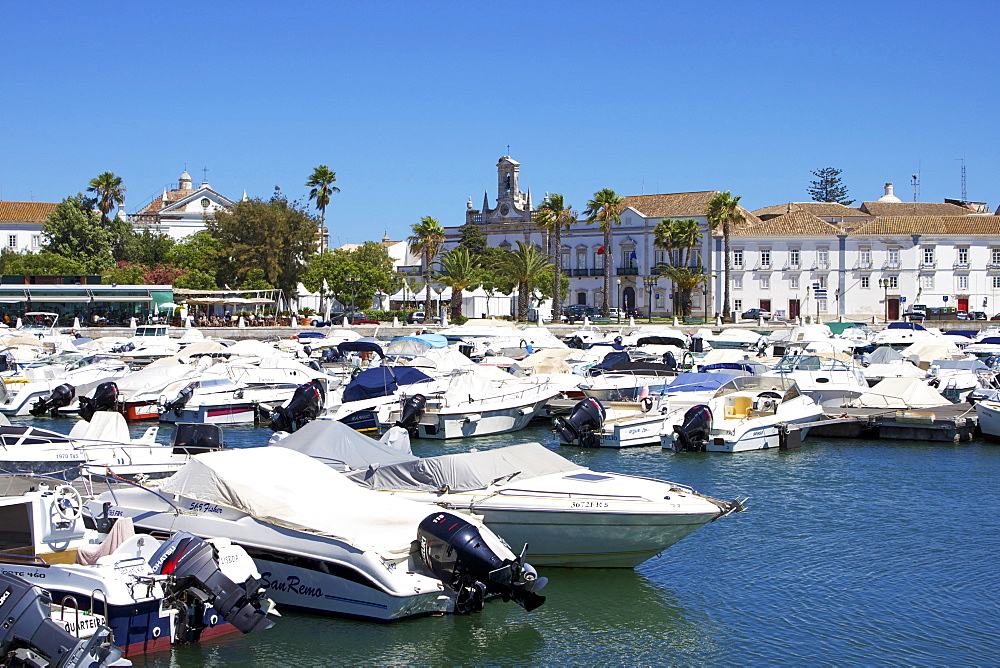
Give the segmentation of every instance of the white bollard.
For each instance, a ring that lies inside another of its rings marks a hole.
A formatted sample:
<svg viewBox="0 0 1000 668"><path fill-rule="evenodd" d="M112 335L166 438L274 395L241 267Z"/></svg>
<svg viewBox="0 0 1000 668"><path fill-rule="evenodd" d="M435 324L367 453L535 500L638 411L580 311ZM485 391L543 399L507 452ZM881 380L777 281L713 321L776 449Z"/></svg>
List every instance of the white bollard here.
<svg viewBox="0 0 1000 668"><path fill-rule="evenodd" d="M348 320L346 316L344 316L342 320L342 326L346 328L349 326Z"/></svg>
<svg viewBox="0 0 1000 668"><path fill-rule="evenodd" d="M716 324L717 326L721 326L723 324L722 321L722 317L720 314L716 319Z"/></svg>
<svg viewBox="0 0 1000 668"><path fill-rule="evenodd" d="M398 317L394 316L392 324L393 328L398 328L399 326L399 321Z"/></svg>
<svg viewBox="0 0 1000 668"><path fill-rule="evenodd" d="M130 318L130 323L129 325L130 329L136 329L137 327L137 321L135 317Z"/></svg>
<svg viewBox="0 0 1000 668"><path fill-rule="evenodd" d="M237 324L237 328L245 328L246 326L243 316L239 316Z"/></svg>
<svg viewBox="0 0 1000 668"><path fill-rule="evenodd" d="M584 318L583 325L584 327L588 327L590 325L589 316L585 316Z"/></svg>
<svg viewBox="0 0 1000 668"><path fill-rule="evenodd" d="M447 327L449 323L448 322L448 317L447 313L446 313L442 315L442 327Z"/></svg>
<svg viewBox="0 0 1000 668"><path fill-rule="evenodd" d="M15 328L19 329L23 326L22 319L18 317L15 324Z"/></svg>
<svg viewBox="0 0 1000 668"><path fill-rule="evenodd" d="M543 327L543 322L541 313L539 312L537 315L536 325L539 327Z"/></svg>
<svg viewBox="0 0 1000 668"><path fill-rule="evenodd" d="M763 327L764 325L764 320L762 316L759 316L758 319L758 327Z"/></svg>
<svg viewBox="0 0 1000 668"><path fill-rule="evenodd" d="M630 316L629 319L629 326L631 327L635 327L635 323L634 316Z"/></svg>
<svg viewBox="0 0 1000 668"><path fill-rule="evenodd" d="M192 316L188 315L189 316L185 316L184 323L184 327L189 330L192 326L193 321Z"/></svg>
<svg viewBox="0 0 1000 668"><path fill-rule="evenodd" d="M78 317L74 317L72 327L73 330L79 330L81 326L80 321Z"/></svg>
<svg viewBox="0 0 1000 668"><path fill-rule="evenodd" d="M680 324L677 316L674 316L673 319L673 326L677 327Z"/></svg>

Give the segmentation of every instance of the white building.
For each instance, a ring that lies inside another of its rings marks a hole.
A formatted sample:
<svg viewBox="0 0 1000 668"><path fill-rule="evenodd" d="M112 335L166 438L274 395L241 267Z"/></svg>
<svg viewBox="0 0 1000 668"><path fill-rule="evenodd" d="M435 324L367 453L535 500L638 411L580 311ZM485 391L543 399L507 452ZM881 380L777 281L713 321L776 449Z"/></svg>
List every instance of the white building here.
<svg viewBox="0 0 1000 668"><path fill-rule="evenodd" d="M207 181L203 182L199 188L193 188L191 177L186 170L179 177L177 188L169 190L165 187L161 196L154 199L127 218L140 233L144 228L166 234L177 240L205 229L205 219L213 217L218 210L230 210L235 202L213 190Z"/></svg>
<svg viewBox="0 0 1000 668"><path fill-rule="evenodd" d="M4 247L19 252L37 252L44 242L42 234L42 227L48 216L57 208L57 203L0 201L0 242Z"/></svg>
<svg viewBox="0 0 1000 668"><path fill-rule="evenodd" d="M912 305L921 303L931 309L1000 312L1000 216L990 214L982 203L906 203L893 196L891 184L886 184L884 196L856 207L820 202L788 203L751 212L743 210L746 223L731 231L731 309L738 313L750 308L765 308L780 317L818 316L823 319L896 319ZM610 305L634 308L657 315L672 315L671 285L652 270L667 259L665 251L654 246L654 229L661 220L693 218L701 223L702 246L695 256L714 279L692 296L694 313L722 313L724 292L722 231L710 232L704 212L717 191L627 196L621 225L614 226L610 251L605 254L603 234L597 226L581 222L561 234L560 262L570 281L566 304L602 305L604 261L612 261L615 294L611 295ZM468 202L465 221L480 225L489 245L512 250L519 239L546 250L545 233L534 223L530 195L519 191L519 163L506 156L499 160L496 205L474 210ZM459 243L459 228L447 228L445 250ZM645 278L657 278L655 286L646 287Z"/></svg>

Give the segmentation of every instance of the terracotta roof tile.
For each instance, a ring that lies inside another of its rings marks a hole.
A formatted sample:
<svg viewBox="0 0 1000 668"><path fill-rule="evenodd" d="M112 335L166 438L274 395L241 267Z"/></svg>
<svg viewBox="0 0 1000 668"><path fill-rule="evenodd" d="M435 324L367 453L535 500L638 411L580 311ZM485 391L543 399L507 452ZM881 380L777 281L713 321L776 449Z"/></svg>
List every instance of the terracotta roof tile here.
<svg viewBox="0 0 1000 668"><path fill-rule="evenodd" d="M753 224L741 227L733 232L733 236L832 236L844 234L844 230L802 210L794 210L790 213Z"/></svg>
<svg viewBox="0 0 1000 668"><path fill-rule="evenodd" d="M137 213L140 214L146 214L157 213L167 206L184 198L195 192L195 189L180 189L176 190L168 191L166 205L161 197L156 198Z"/></svg>
<svg viewBox="0 0 1000 668"><path fill-rule="evenodd" d="M808 202L794 202L766 207L753 211L755 215L762 219L786 214L790 211L803 211L820 218L845 217L870 217L866 213L857 208L833 202L825 202L812 201Z"/></svg>
<svg viewBox="0 0 1000 668"><path fill-rule="evenodd" d="M671 218L704 216L710 200L720 191L701 191L697 192L660 194L653 195L627 196L623 198L625 206L633 208L646 218ZM761 222L754 214L741 208L749 226ZM720 234L721 230L715 233Z"/></svg>
<svg viewBox="0 0 1000 668"><path fill-rule="evenodd" d="M953 215L951 216L890 216L880 217L850 232L852 236L873 235L894 235L917 234L940 235L1000 235L1000 215Z"/></svg>
<svg viewBox="0 0 1000 668"><path fill-rule="evenodd" d="M973 215L975 212L967 208L949 203L939 203L901 202L897 203L877 202L864 202L860 208L863 212L879 217L940 216L952 216Z"/></svg>
<svg viewBox="0 0 1000 668"><path fill-rule="evenodd" d="M0 221L5 222L18 222L35 223L40 224L45 222L48 216L55 210L57 203L37 202L22 202L0 201Z"/></svg>

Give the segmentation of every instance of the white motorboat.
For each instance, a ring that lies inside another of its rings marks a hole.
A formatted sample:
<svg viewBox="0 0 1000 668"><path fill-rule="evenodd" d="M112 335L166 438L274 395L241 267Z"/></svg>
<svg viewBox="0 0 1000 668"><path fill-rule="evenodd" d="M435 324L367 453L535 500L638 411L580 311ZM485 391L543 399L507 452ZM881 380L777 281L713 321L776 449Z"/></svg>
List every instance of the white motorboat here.
<svg viewBox="0 0 1000 668"><path fill-rule="evenodd" d="M744 508L740 502L727 503L698 493L681 484L628 475L592 471L561 457L538 443L527 443L476 452L419 458L377 442L333 421L318 421L281 440L276 445L298 450L342 471L363 487L484 518L486 525L515 547L528 543L533 562L557 566L632 568L655 556L706 523Z"/></svg>
<svg viewBox="0 0 1000 668"><path fill-rule="evenodd" d="M0 423L0 473L45 475L70 480L83 473L110 473L123 477L157 478L174 473L195 453L222 447L219 427L198 425L179 425L171 444L165 445L155 442L159 426L148 427L140 438L132 439L122 414L102 411L94 414L89 422L80 419L67 434L28 425L12 425L4 417Z"/></svg>
<svg viewBox="0 0 1000 668"><path fill-rule="evenodd" d="M755 331L738 328L728 328L721 330L719 334L715 334L711 329L704 328L697 331L694 337L700 338L714 349L763 350L767 345L767 338Z"/></svg>
<svg viewBox="0 0 1000 668"><path fill-rule="evenodd" d="M130 517L140 532L189 532L203 537L223 535L246 549L257 565L270 595L277 603L310 611L386 621L415 615L479 610L487 596L500 595L531 610L545 601L536 592L546 581L478 520L366 490L311 457L288 449L268 447L241 449L197 455L182 470L155 489L135 488L105 493L90 503L95 519Z"/></svg>
<svg viewBox="0 0 1000 668"><path fill-rule="evenodd" d="M979 428L984 438L987 440L996 442L1000 440L1000 401L994 400L979 400L975 405Z"/></svg>
<svg viewBox="0 0 1000 668"><path fill-rule="evenodd" d="M423 438L444 439L479 436L512 432L522 429L534 418L541 415L548 401L560 394L560 388L542 379L518 378L495 369L479 367L475 372L461 370L448 377L446 385L437 389L431 387L421 388L419 384L400 388L398 402L388 406L388 417L380 417L384 429L401 422L412 426L417 436Z"/></svg>
<svg viewBox="0 0 1000 668"><path fill-rule="evenodd" d="M800 392L795 382L787 378L760 376L743 376L734 378L719 388L714 397L705 405L698 405L684 411L677 411L667 416L660 434L662 447L678 451L738 452L779 447L780 436L789 424L804 425L822 419L824 414L822 407Z"/></svg>
<svg viewBox="0 0 1000 668"><path fill-rule="evenodd" d="M761 375L766 378L789 378L797 384L798 391L810 397L818 404L824 407L840 407L849 405L869 388L863 372L849 355L841 353L810 353L794 351L786 355L774 366L773 370Z"/></svg>
<svg viewBox="0 0 1000 668"><path fill-rule="evenodd" d="M887 345L898 348L907 347L918 341L935 339L940 333L936 328L932 331L915 322L893 322L888 324L886 328L876 334L872 341L872 345L879 346Z"/></svg>
<svg viewBox="0 0 1000 668"><path fill-rule="evenodd" d="M719 388L735 375L743 375L738 371L732 372L719 371L700 373L687 373L674 376L671 383L663 388L659 394L641 395L637 402L601 402L591 396L578 403L566 418L557 417L553 424L562 445L578 445L588 447L603 447L618 448L655 445L660 444L660 430L666 414L708 402Z"/></svg>
<svg viewBox="0 0 1000 668"><path fill-rule="evenodd" d="M51 603L50 621L65 631L78 647L98 644L117 645L127 657L239 631L246 632L272 627L260 577L248 553L225 539L202 540L187 533L162 542L148 535L136 536L128 519L115 524L106 536L85 528L82 497L76 488L67 484L51 486L34 478L34 490L19 495L0 497L0 579L15 576L48 592ZM3 614L6 629L19 616ZM0 591L11 591L11 581L0 581ZM7 595L0 596L0 611L3 607Z"/></svg>
<svg viewBox="0 0 1000 668"><path fill-rule="evenodd" d="M81 355L77 353L60 353L28 363L17 376L4 378L0 393L0 412L9 415L43 415L47 412L69 412L79 406L75 400L77 394L83 395L101 383L122 377L129 372L128 366L120 360L99 359L96 355ZM60 395L65 402L54 403L49 400L60 385L67 385L66 392Z"/></svg>
<svg viewBox="0 0 1000 668"><path fill-rule="evenodd" d="M965 402L974 390L994 389L996 374L984 363L978 359L965 359L961 360L943 359L931 361L928 373L929 379L928 384L953 403Z"/></svg>

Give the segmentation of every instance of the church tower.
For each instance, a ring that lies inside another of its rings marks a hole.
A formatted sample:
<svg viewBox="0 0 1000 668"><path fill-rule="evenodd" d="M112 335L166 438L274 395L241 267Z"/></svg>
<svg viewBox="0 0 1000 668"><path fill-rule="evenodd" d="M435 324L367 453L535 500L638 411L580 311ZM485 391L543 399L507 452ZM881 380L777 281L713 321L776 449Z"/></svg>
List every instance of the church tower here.
<svg viewBox="0 0 1000 668"><path fill-rule="evenodd" d="M530 192L526 193L519 191L519 173L520 163L508 156L502 156L497 164L497 189L496 206L491 208L488 199L488 193L484 193L482 209L478 210L472 208L471 197L467 204L466 223L493 224L531 222L533 210Z"/></svg>

